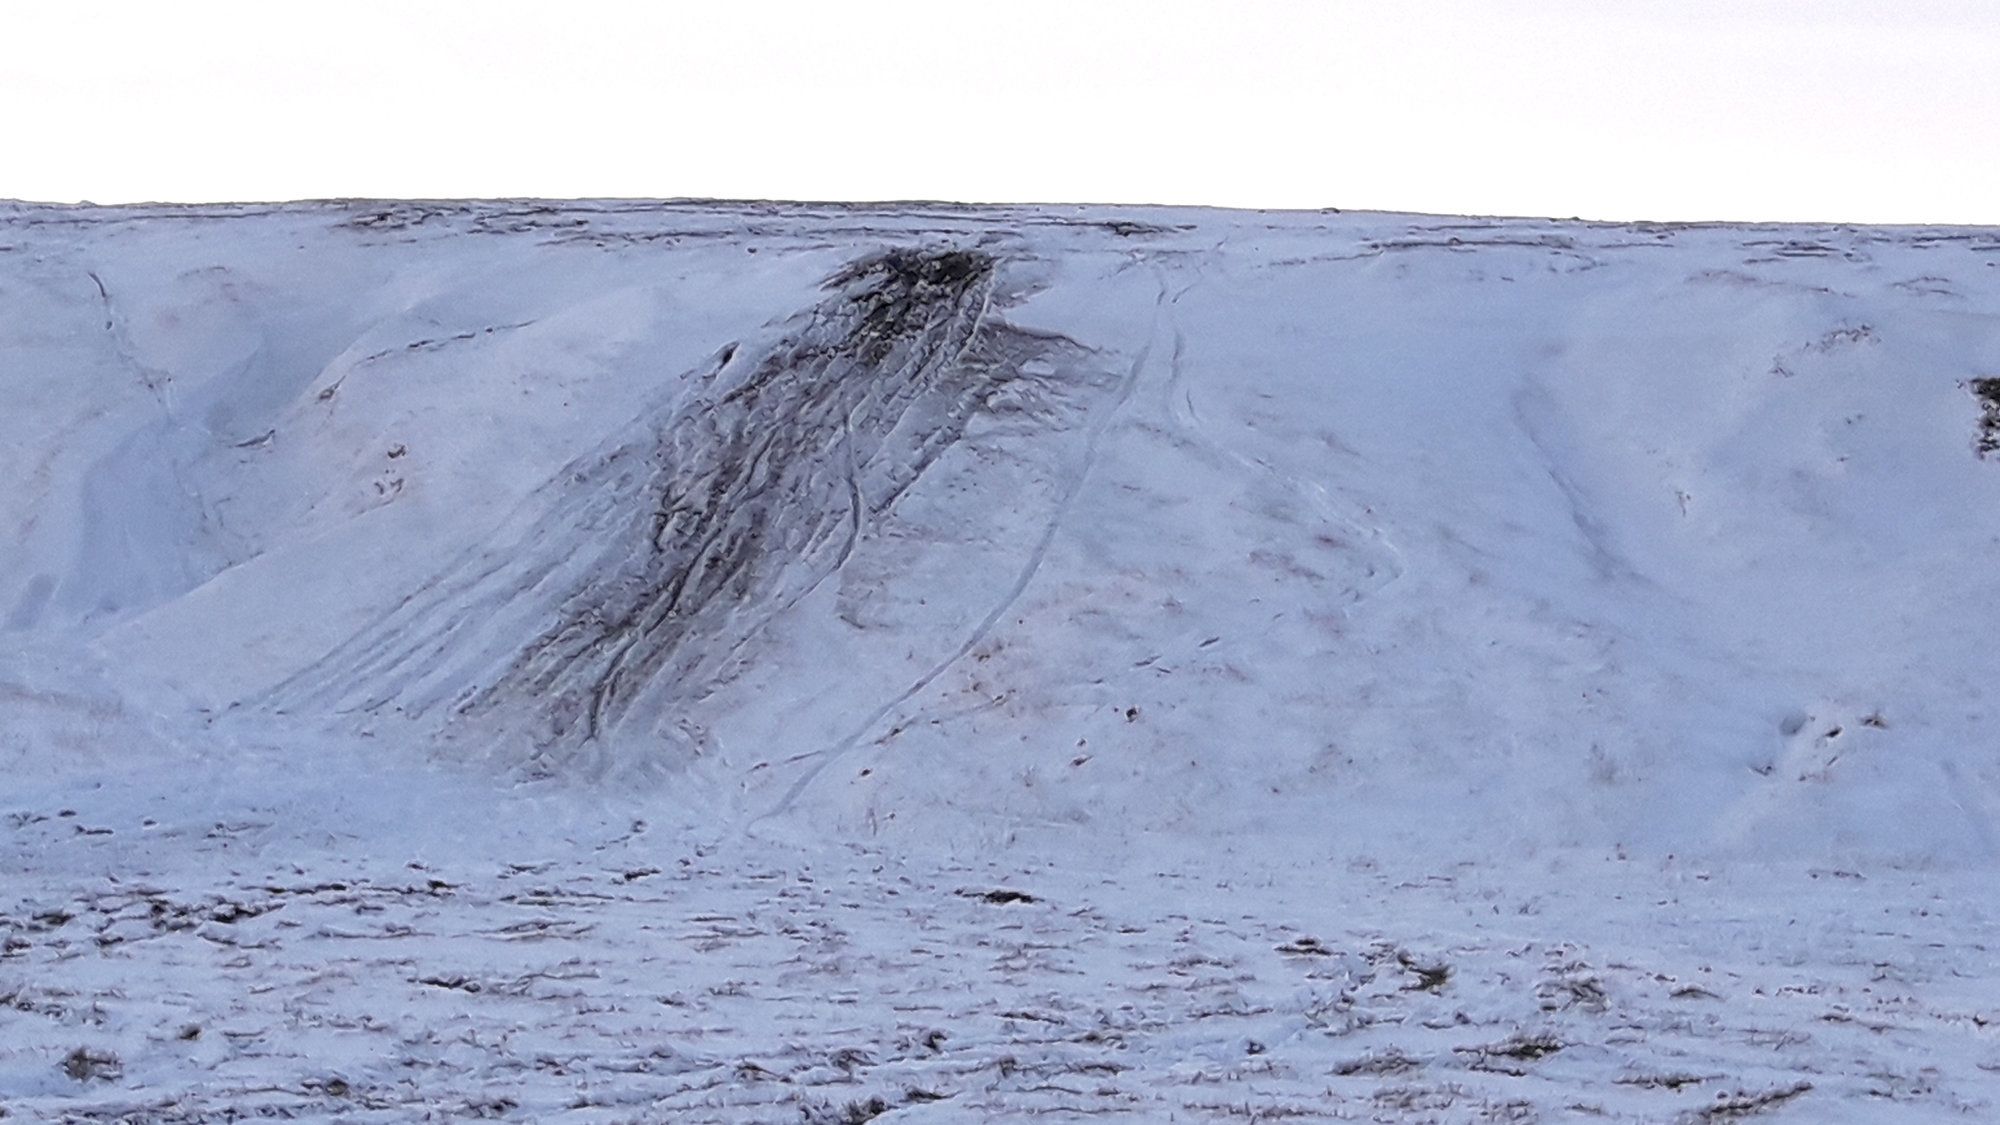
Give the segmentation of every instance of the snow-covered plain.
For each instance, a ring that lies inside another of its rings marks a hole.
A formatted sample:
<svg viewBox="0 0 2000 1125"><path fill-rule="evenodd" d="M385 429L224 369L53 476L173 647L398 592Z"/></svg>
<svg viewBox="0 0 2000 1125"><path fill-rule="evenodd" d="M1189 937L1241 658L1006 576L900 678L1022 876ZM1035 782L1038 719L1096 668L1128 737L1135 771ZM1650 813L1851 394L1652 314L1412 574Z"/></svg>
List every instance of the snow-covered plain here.
<svg viewBox="0 0 2000 1125"><path fill-rule="evenodd" d="M1993 953L2000 761L1991 726L1999 663L2000 380L2000 230L1598 224L1142 209L494 202L0 210L0 1115L22 1120L459 1119L650 1121L1208 1120L1921 1122L2000 1119L2000 968Z"/></svg>

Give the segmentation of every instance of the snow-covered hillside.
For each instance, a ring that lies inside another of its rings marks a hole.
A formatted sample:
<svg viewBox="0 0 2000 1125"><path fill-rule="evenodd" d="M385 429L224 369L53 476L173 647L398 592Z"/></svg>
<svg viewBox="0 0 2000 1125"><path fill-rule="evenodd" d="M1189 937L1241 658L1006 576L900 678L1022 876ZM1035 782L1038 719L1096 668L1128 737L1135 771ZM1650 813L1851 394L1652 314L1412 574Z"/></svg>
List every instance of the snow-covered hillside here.
<svg viewBox="0 0 2000 1125"><path fill-rule="evenodd" d="M1281 1115L1423 1120L1782 1115L1867 1122L1995 1112L2000 986L1978 926L2000 846L1999 647L2000 297L2000 231L1676 226L1064 207L371 203L211 208L0 208L0 615L0 741L7 874L0 876L0 1110L172 1120L245 1109L394 1120L428 1110L635 1120L969 1120L1033 1112L1197 1120Z"/></svg>

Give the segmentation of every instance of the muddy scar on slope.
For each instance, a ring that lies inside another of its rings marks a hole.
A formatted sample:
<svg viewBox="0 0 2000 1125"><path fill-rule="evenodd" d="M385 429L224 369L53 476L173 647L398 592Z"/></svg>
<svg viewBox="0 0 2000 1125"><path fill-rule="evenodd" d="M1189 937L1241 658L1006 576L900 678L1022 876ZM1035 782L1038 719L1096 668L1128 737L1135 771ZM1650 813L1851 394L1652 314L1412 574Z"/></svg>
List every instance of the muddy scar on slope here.
<svg viewBox="0 0 2000 1125"><path fill-rule="evenodd" d="M731 344L717 353L716 366L543 487L500 533L460 557L389 613L278 690L282 707L400 715L527 740L530 775L565 773L581 749L623 730L647 735L645 753L670 754L699 740L682 710L732 677L765 627L841 570L855 550L982 414L1020 412L1036 425L1062 427L1093 405L1086 349L1064 337L1015 326L1001 312L1019 293L1004 288L1000 260L974 249L894 249L856 259L826 281L823 301L774 327L774 341L760 349Z"/></svg>

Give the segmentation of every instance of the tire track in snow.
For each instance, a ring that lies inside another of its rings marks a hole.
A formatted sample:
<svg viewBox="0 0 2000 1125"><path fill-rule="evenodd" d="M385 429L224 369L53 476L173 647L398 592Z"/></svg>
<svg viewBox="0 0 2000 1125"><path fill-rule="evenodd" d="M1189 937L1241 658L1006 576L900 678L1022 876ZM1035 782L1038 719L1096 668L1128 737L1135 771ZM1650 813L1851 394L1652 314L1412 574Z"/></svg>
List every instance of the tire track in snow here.
<svg viewBox="0 0 2000 1125"><path fill-rule="evenodd" d="M1011 586L953 652L931 667L899 694L876 708L846 736L827 748L790 759L786 764L812 763L771 808L747 822L743 832L749 835L757 824L788 812L827 767L848 754L880 723L928 687L980 644L1019 600L1039 572L1056 537L1094 467L1102 437L1133 396L1143 371L1149 365L1167 320L1168 292L1165 279L1161 276L1150 333L1120 383L1113 401L1099 412L1088 431L1080 463Z"/></svg>
<svg viewBox="0 0 2000 1125"><path fill-rule="evenodd" d="M1171 326L1172 346L1166 395L1169 412L1176 424L1199 444L1257 476L1264 476L1305 501L1326 523L1346 529L1356 537L1372 540L1380 550L1378 561L1365 561L1364 581L1351 589L1347 608L1378 595L1403 577L1407 569L1403 555L1379 524L1365 524L1339 511L1328 488L1319 481L1285 470L1264 457L1246 454L1214 437L1195 406L1193 392L1187 376L1186 336L1172 310L1182 298L1202 283L1199 278L1173 295L1166 308Z"/></svg>
<svg viewBox="0 0 2000 1125"><path fill-rule="evenodd" d="M764 628L843 568L863 535L953 446L1001 387L1039 377L1024 373L1024 362L1076 346L1015 328L993 314L1000 261L978 250L894 249L857 258L825 284L830 296L785 322L759 355L727 350L714 391L662 403L628 430L564 470L497 533L333 653L280 688L275 702L372 713L384 708L444 727L476 719L488 733L525 733L534 744L524 767L545 777L618 761L652 766L676 760L655 738L671 724L688 735L686 711L731 676ZM617 760L595 744L622 726L640 735Z"/></svg>
<svg viewBox="0 0 2000 1125"><path fill-rule="evenodd" d="M213 545L224 528L213 498L198 486L189 469L199 454L204 428L189 424L178 407L174 375L142 359L132 337L127 316L98 271L86 270L102 309L104 339L115 363L131 374L143 388L154 418L129 429L121 441L93 463L85 474L83 525L74 562L53 596L86 618L136 613L199 585L227 565Z"/></svg>

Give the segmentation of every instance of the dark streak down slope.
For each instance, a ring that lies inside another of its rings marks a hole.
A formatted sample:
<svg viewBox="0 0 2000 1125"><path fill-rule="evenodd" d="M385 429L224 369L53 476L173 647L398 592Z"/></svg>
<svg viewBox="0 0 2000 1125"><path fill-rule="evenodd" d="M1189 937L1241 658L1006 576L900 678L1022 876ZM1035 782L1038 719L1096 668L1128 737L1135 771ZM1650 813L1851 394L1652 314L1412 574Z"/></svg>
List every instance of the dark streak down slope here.
<svg viewBox="0 0 2000 1125"><path fill-rule="evenodd" d="M686 723L681 709L710 692L768 620L806 596L847 561L864 530L896 504L1003 386L1036 380L1022 366L1081 349L1060 337L1021 331L1001 317L999 263L989 254L961 249L919 249L873 254L854 261L827 281L828 299L782 324L782 337L757 355L730 344L691 400L671 400L637 425L637 433L571 465L530 502L543 510L526 531L474 549L346 646L301 672L275 698L284 707L330 704L341 710L391 708L418 720L442 705L489 736L499 726L531 738L535 772L560 771L565 750L604 737L637 716L654 736ZM494 616L518 623L518 635L491 636ZM683 748L672 737L650 742L665 751Z"/></svg>

